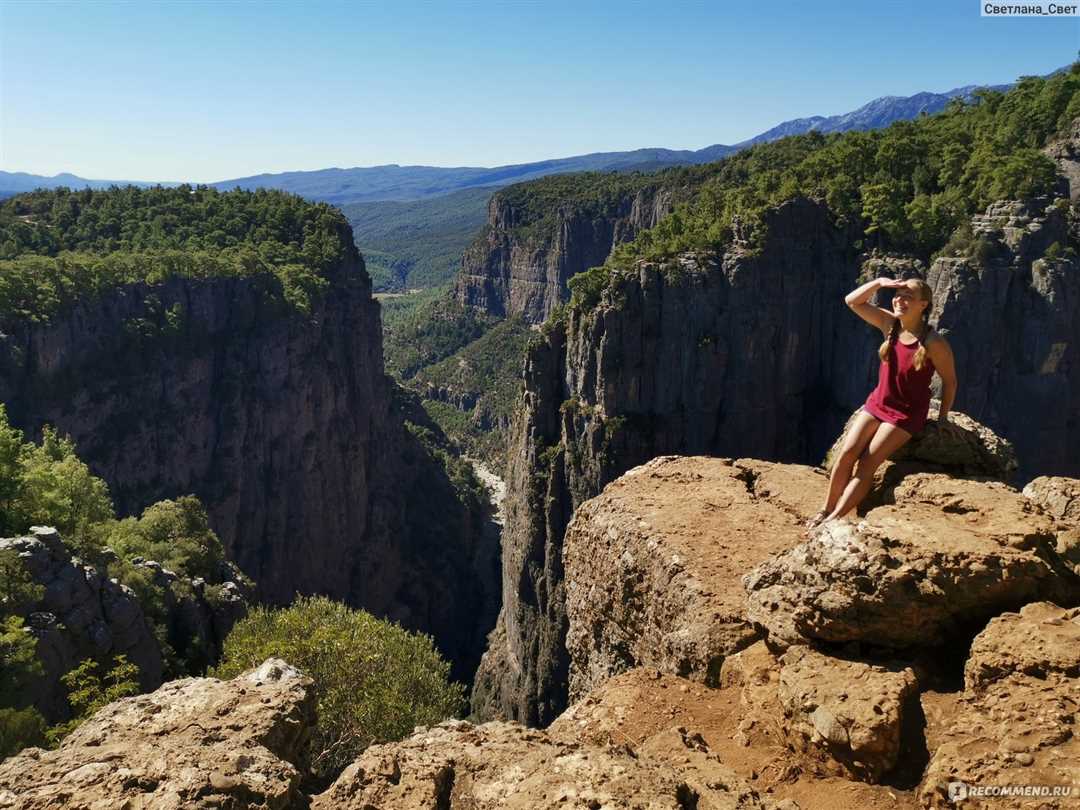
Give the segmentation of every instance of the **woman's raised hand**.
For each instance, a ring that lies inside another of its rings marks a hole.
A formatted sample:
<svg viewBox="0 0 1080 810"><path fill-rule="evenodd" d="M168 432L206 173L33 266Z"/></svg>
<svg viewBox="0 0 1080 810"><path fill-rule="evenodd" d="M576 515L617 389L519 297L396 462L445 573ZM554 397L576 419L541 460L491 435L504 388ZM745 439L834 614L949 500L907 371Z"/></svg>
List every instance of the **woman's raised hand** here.
<svg viewBox="0 0 1080 810"><path fill-rule="evenodd" d="M889 288L897 288L906 286L906 282L902 280L885 277L879 277L878 282L880 287Z"/></svg>

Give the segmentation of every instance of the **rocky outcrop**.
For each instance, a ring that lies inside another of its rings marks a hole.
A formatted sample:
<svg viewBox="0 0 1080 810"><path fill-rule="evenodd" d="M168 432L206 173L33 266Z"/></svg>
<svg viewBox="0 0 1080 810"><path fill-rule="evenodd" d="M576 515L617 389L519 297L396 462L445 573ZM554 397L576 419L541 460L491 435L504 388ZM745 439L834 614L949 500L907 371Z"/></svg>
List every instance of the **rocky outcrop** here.
<svg viewBox="0 0 1080 810"><path fill-rule="evenodd" d="M1065 604L1080 603L1080 581L1056 553L1056 527L1017 492L998 482L958 480L941 474L922 473L907 476L891 491L891 503L870 510L859 523L835 521L823 525L809 540L763 564L744 578L749 597L747 616L766 630L770 643L781 648L793 644L858 642L895 649L940 644L1000 612L1037 599L1053 599Z"/></svg>
<svg viewBox="0 0 1080 810"><path fill-rule="evenodd" d="M724 658L758 639L759 632L746 617L741 578L746 571L799 543L798 513L814 511L815 498L827 482L814 468L738 459L662 456L624 474L577 510L565 534L563 549L571 703L577 700L611 676L637 666L651 667L716 687Z"/></svg>
<svg viewBox="0 0 1080 810"><path fill-rule="evenodd" d="M37 810L60 807L84 808L129 807L183 810L212 807L231 808L260 807L281 810L302 806L301 778L306 769L307 746L314 723L315 698L310 680L281 660L269 659L263 665L228 682L205 677L172 681L153 693L112 702L64 739L57 750L28 749L0 763L0 809Z"/></svg>
<svg viewBox="0 0 1080 810"><path fill-rule="evenodd" d="M246 616L249 608L255 601L255 587L234 564L222 561L216 575L210 583L201 577L190 578L181 576L154 561L136 558L132 560L133 566L147 571L151 582L161 595L165 617L165 638L172 649L183 661L189 674L201 672L219 660L226 637L237 621Z"/></svg>
<svg viewBox="0 0 1080 810"><path fill-rule="evenodd" d="M574 275L604 262L615 245L632 240L639 231L653 227L671 210L676 199L686 196L686 190L665 188L659 181L629 192L601 212L568 202L557 206L550 223L546 222L540 232L524 231L519 225L526 216L505 193L496 192L489 202L487 227L481 236L464 253L461 269L455 280L453 295L459 302L501 317L520 315L529 323L542 323L557 305L569 298L568 281Z"/></svg>
<svg viewBox="0 0 1080 810"><path fill-rule="evenodd" d="M1040 506L1045 513L1058 522L1080 528L1080 483L1076 479L1051 476L1041 476L1027 483L1023 490L1023 495Z"/></svg>
<svg viewBox="0 0 1080 810"><path fill-rule="evenodd" d="M785 715L778 699L779 664L760 643L725 659L721 688L710 688L655 669L639 667L610 678L571 706L546 731L556 739L606 745L621 744L650 759L660 759L673 772L702 783L749 784L765 799L786 810L838 807L890 810L915 808L911 792L888 785L852 781L838 762L827 762L803 744L801 733ZM847 684L852 698L859 698L862 684L858 681Z"/></svg>
<svg viewBox="0 0 1080 810"><path fill-rule="evenodd" d="M230 559L259 584L261 598L278 605L290 602L297 593L322 593L434 635L443 653L455 661L455 676L467 679L475 667L494 614L490 567L497 553L483 529L485 514L462 499L439 460L404 424L421 418L383 372L380 312L360 256L354 253L327 275L328 286L306 313L285 301L273 275L184 278L117 286L80 298L46 323L17 319L0 324L0 395L12 422L31 436L50 423L75 440L79 456L107 482L119 513L135 513L155 501L194 493L202 501Z"/></svg>
<svg viewBox="0 0 1080 810"><path fill-rule="evenodd" d="M709 756L693 740L678 741L687 763L676 771L650 755L649 743L633 751L622 745L599 745L555 739L543 732L497 721L476 726L460 721L451 721L427 730L422 728L404 742L370 747L327 792L314 798L311 810L362 810L376 806L406 810L440 808L455 810L478 807L522 808L620 808L643 807L678 810L695 807L730 810L772 807L729 771L727 780L700 781L683 772L692 770L691 758Z"/></svg>
<svg viewBox="0 0 1080 810"><path fill-rule="evenodd" d="M951 432L941 430L936 422L941 402L933 401L930 406L927 424L922 432L914 436L890 456L886 463L879 467L876 477L880 482L896 479L906 471L914 470L943 472L953 476L990 478L1006 483L1012 481L1017 469L1016 454L1011 443L965 413L953 411L947 417L949 423L959 429ZM831 471L834 460L838 457L849 432L861 412L861 408L849 417L840 435L829 450L823 462L824 467Z"/></svg>
<svg viewBox="0 0 1080 810"><path fill-rule="evenodd" d="M1077 479L1051 476L1041 476L1027 483L1022 493L1056 524L1057 543L1055 551L1065 563L1080 577L1080 483Z"/></svg>
<svg viewBox="0 0 1080 810"><path fill-rule="evenodd" d="M952 726L944 732L928 766L919 794L923 807L951 807L961 800L964 807L985 808L1002 806L1056 809L1075 806L1079 786L1075 782L1080 764L1080 742L1073 730L1080 721L1080 611L1038 602L996 618L975 638L965 669L965 688ZM1020 792L1000 794L1002 788Z"/></svg>
<svg viewBox="0 0 1080 810"><path fill-rule="evenodd" d="M1080 199L1080 118L1076 118L1071 124L1069 129L1062 138L1056 139L1042 151L1056 163L1058 171L1068 184L1070 199L1074 201Z"/></svg>
<svg viewBox="0 0 1080 810"><path fill-rule="evenodd" d="M973 228L982 246L971 256L937 258L926 275L934 293L934 309L931 319L953 348L959 380L956 407L1014 443L1019 464L1018 480L1021 484L1038 475L1077 475L1080 455L1080 329L1080 261L1064 249L1080 247L1076 231L1077 209L1066 199L1042 198L1024 202L998 202L974 219Z"/></svg>
<svg viewBox="0 0 1080 810"><path fill-rule="evenodd" d="M232 565L224 562L214 582L182 577L153 561L135 558L133 567L145 570L161 604L144 606L135 592L108 575L107 564L116 557L108 548L103 553L104 563L94 566L72 554L55 528L33 527L27 537L0 539L0 551L14 552L33 585L40 587L40 600L17 606L36 642L37 657L42 666L42 675L29 684L25 700L52 721L69 719L68 690L60 679L86 659L92 659L109 669L120 654L139 667L139 686L144 690L156 689L168 676L203 670L218 659L225 638L237 620L245 616L254 597L252 584Z"/></svg>
<svg viewBox="0 0 1080 810"><path fill-rule="evenodd" d="M767 761L774 775L767 784L802 782L808 796L831 776L885 785L906 797L898 806L946 795L948 782L1070 785L1067 771L1077 763L1072 741L1080 676L1077 609L1036 601L1049 597L1066 606L1080 604L1080 580L1056 555L1055 533L1066 529L1031 498L987 476L969 479L924 472L900 476L861 520L826 523L808 540L777 551L746 578L750 599L728 615L732 582L748 558L786 534L793 539L825 486L820 471L791 465L695 457L660 457L625 474L577 510L563 542L573 705L549 728L549 733L636 741L669 723L701 735L725 765ZM764 630L765 641L721 651L722 629L738 622ZM1060 508L1076 480L1048 480L1031 489ZM711 650L714 676L685 663ZM965 693L950 695L957 665L965 659ZM1032 781L1007 770L1046 764Z"/></svg>
<svg viewBox="0 0 1080 810"><path fill-rule="evenodd" d="M596 307L545 325L525 355L523 408L512 430L503 569L502 648L490 643L473 703L482 716L506 716L544 725L565 705L561 683L568 682L560 562L564 531L574 510L626 470L666 453L750 457L816 465L875 383L879 336L842 306L843 297L869 272L905 272L900 265L863 267L852 248L856 236L834 226L824 205L797 198L769 212L764 242L758 252L736 239L722 256L683 256L662 267L644 262L630 271L615 270ZM970 446L948 460L933 425L909 450L903 474L920 468L988 475L1021 485L1038 473L1077 474L1080 377L1069 372L1077 363L1079 274L1063 247L1075 242L1067 200L991 208L987 223L1009 214L989 235L996 246L986 255L938 259L927 273L935 294L934 320L953 346L961 381L952 420L970 416ZM1016 450L1014 460L1007 442L987 443L984 436L1005 436Z"/></svg>
<svg viewBox="0 0 1080 810"><path fill-rule="evenodd" d="M860 269L848 234L833 223L825 206L798 198L770 212L767 238L760 252L740 244L721 257L685 258L666 266L643 264L614 280L594 310L574 313L537 335L524 361L525 390L510 440L506 527L503 538L503 645L489 644L473 695L473 707L483 716L508 716L535 724L548 724L565 705L568 664L563 642L566 624L562 593L562 538L574 510L622 473L658 455L672 453L764 458L816 464L858 402L864 400L876 370L876 336L838 303L852 287Z"/></svg>
<svg viewBox="0 0 1080 810"><path fill-rule="evenodd" d="M795 739L803 747L819 747L856 778L877 782L896 765L900 751L904 714L917 690L917 680L912 669L901 664L890 666L829 656L804 646L793 646L781 656L778 695L786 720L789 739Z"/></svg>
<svg viewBox="0 0 1080 810"><path fill-rule="evenodd" d="M41 586L41 599L24 607L26 623L37 642L37 656L43 667L42 675L26 685L32 694L21 696L26 704L33 705L52 721L69 717L67 690L59 679L86 658L107 662L122 654L139 668L140 687L147 690L159 687L164 672L162 654L150 624L136 596L130 589L111 580L96 568L71 555L54 528L34 527L27 537L0 539L0 551L14 551L33 584Z"/></svg>

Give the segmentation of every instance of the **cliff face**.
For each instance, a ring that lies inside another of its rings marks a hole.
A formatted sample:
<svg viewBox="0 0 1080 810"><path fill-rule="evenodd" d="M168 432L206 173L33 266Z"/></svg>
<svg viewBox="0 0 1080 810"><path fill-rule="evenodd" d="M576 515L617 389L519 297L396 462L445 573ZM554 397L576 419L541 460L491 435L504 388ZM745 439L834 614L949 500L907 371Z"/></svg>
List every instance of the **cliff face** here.
<svg viewBox="0 0 1080 810"><path fill-rule="evenodd" d="M632 240L640 230L651 228L671 210L678 192L653 185L626 195L606 215L593 215L573 206L562 206L555 212L552 225L541 232L524 235L517 231L522 215L503 195L496 193L489 202L488 225L486 233L465 252L453 292L455 300L499 316L521 315L528 323L539 323L545 320L553 308L569 297L567 282L573 275L603 263L615 245Z"/></svg>
<svg viewBox="0 0 1080 810"><path fill-rule="evenodd" d="M154 616L131 589L111 578L107 571L75 557L54 528L33 527L28 536L0 539L0 551L15 552L33 583L41 587L40 598L18 608L36 642L36 653L42 669L22 697L51 721L70 719L67 688L60 679L88 657L110 668L116 656L123 655L139 669L140 688L154 690L170 675L168 656L154 630ZM161 629L169 647L194 669L202 669L218 659L223 641L237 620L246 615L250 601L249 585L232 564L223 563L211 586L202 578L191 579L179 576L153 561L141 560L136 565L148 571L161 596Z"/></svg>
<svg viewBox="0 0 1080 810"><path fill-rule="evenodd" d="M561 547L573 511L621 473L658 455L694 453L817 464L876 381L878 334L841 306L842 297L860 282L859 261L852 248L856 236L834 227L824 206L796 199L771 212L763 251L755 255L736 243L721 257L681 258L665 270L646 264L612 284L594 311L553 326L531 346L524 363L525 392L512 434L503 553L503 608L473 689L474 708L483 716L506 716L546 725L565 706L569 679ZM960 386L954 406L1016 444L1019 485L1039 474L1076 475L1078 375L1074 372L1080 297L1075 261L1062 249L1075 244L1067 201L1048 205L1045 201L1033 207L1012 203L991 208L985 219L993 222L989 255L938 259L926 275L935 292L934 320L955 349Z"/></svg>
<svg viewBox="0 0 1080 810"><path fill-rule="evenodd" d="M825 207L801 198L772 212L767 243L758 255L737 246L717 259L684 260L666 269L646 264L605 292L598 307L581 318L575 314L532 345L525 358L525 391L512 434L503 549L503 609L474 686L473 707L483 715L508 716L532 724L548 724L566 705L567 675L566 632L561 551L564 532L574 509L628 469L662 453L697 453L817 462L850 411L864 399L874 372L875 335L836 304L858 277L858 262L847 235L832 223Z"/></svg>
<svg viewBox="0 0 1080 810"><path fill-rule="evenodd" d="M444 652L466 671L475 663L490 614L474 561L490 559L481 529L482 515L461 502L439 464L407 430L391 381L383 373L380 313L358 253L333 272L328 288L306 315L287 305L267 277L190 279L174 278L157 285L135 284L112 289L91 300L81 300L48 323L17 321L3 325L0 346L0 394L14 423L32 435L48 422L74 438L80 455L109 485L119 513L132 513L155 501L192 492L201 499L229 555L259 585L262 599L287 604L297 592L326 594L434 634ZM431 506L421 519L408 513L420 481ZM461 531L447 537L448 525Z"/></svg>
<svg viewBox="0 0 1080 810"><path fill-rule="evenodd" d="M973 230L984 239L985 248L975 257L937 259L926 276L934 291L935 309L931 319L948 338L954 350L960 383L956 406L1015 443L1019 465L1018 478L1023 483L1037 475L1076 475L1080 456L1080 261L1064 249L1080 246L1076 207L1063 198L1053 201L1044 198L1032 201L995 203L973 221Z"/></svg>

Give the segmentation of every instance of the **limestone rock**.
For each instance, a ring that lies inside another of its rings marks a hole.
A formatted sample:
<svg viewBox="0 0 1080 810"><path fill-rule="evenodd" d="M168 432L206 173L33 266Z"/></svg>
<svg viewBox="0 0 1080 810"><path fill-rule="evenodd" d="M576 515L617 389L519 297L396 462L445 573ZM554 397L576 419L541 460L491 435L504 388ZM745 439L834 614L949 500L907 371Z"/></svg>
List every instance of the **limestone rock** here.
<svg viewBox="0 0 1080 810"><path fill-rule="evenodd" d="M949 432L940 430L937 424L938 404L932 403L925 428L891 455L888 461L899 466L905 474L914 470L945 472L957 476L974 476L987 477L1009 483L1017 469L1017 461L1012 444L981 423L966 414L952 409L947 420L961 430ZM842 447L845 440L861 409L860 407L849 419L823 461L823 466L830 470ZM885 476L888 465L882 465L876 476L879 486L890 483L896 476Z"/></svg>
<svg viewBox="0 0 1080 810"><path fill-rule="evenodd" d="M815 749L807 749L780 705L778 694L780 663L760 641L724 659L720 688L712 688L643 666L609 678L567 709L546 731L562 742L627 746L640 757L658 761L693 787L721 781L732 789L741 784L749 785L782 808L860 807L869 810L907 810L914 807L913 794L886 785L850 781L851 772Z"/></svg>
<svg viewBox="0 0 1080 810"><path fill-rule="evenodd" d="M1042 151L1058 165L1058 170L1068 182L1070 199L1074 201L1080 200L1080 117L1073 120L1065 136L1050 143Z"/></svg>
<svg viewBox="0 0 1080 810"><path fill-rule="evenodd" d="M822 526L808 541L764 563L743 579L749 595L748 616L767 630L770 644L782 647L814 640L832 642L861 641L884 647L903 648L941 643L964 626L1038 599L1051 599L1068 605L1080 601L1080 582L1054 552L1057 528L1020 494L1001 483L956 479L940 474L921 473L905 477L893 490L894 503L872 509L860 523L833 521Z"/></svg>
<svg viewBox="0 0 1080 810"><path fill-rule="evenodd" d="M255 585L232 563L223 560L210 584L200 577L192 579L183 577L165 568L155 561L135 558L132 565L148 572L154 585L161 589L166 615L166 631L168 643L191 667L188 672L201 672L218 661L225 639L235 623L246 615L249 607L255 600Z"/></svg>
<svg viewBox="0 0 1080 810"><path fill-rule="evenodd" d="M138 666L141 688L149 690L160 685L163 674L162 656L150 625L133 591L105 577L97 568L73 556L54 528L32 527L29 536L0 539L0 550L14 550L32 580L43 588L41 600L30 606L26 622L37 641L37 655L43 666L44 675L29 686L33 693L29 701L51 720L67 719L67 691L59 679L86 658L106 662L118 655L126 655L129 661Z"/></svg>
<svg viewBox="0 0 1080 810"><path fill-rule="evenodd" d="M463 721L448 721L430 729L421 728L403 742L372 746L324 793L314 798L311 810L365 810L376 807L406 810L497 808L539 810L547 808L647 808L679 810L689 807L713 810L749 810L768 807L753 791L725 771L717 770L710 781L689 780L650 755L648 742L636 753L626 747L558 741L544 732L500 721L476 726ZM679 735L676 741L667 737L650 742L655 749L678 743L692 768L710 766L708 754L695 748L695 740Z"/></svg>
<svg viewBox="0 0 1080 810"><path fill-rule="evenodd" d="M1029 482L1023 489L1023 495L1036 504L1058 524L1056 551L1061 558L1076 574L1080 576L1080 479L1054 476L1041 476Z"/></svg>
<svg viewBox="0 0 1080 810"><path fill-rule="evenodd" d="M281 810L297 806L303 798L299 786L314 718L315 699L310 680L281 660L268 659L263 665L228 682L205 677L171 681L152 693L123 699L107 705L67 737L57 750L28 749L0 763L0 809L43 810L59 807L82 808L138 808L167 810L258 807Z"/></svg>
<svg viewBox="0 0 1080 810"><path fill-rule="evenodd" d="M1055 476L1040 476L1030 481L1023 489L1023 495L1041 506L1044 511L1054 519L1080 528L1080 479Z"/></svg>
<svg viewBox="0 0 1080 810"><path fill-rule="evenodd" d="M1052 675L1062 675L1075 679L1080 678L1080 608L1064 609L1047 602L1026 604L1018 613L1007 612L995 617L973 641L965 667L965 689L977 692L1011 673L1020 673L1043 681Z"/></svg>
<svg viewBox="0 0 1080 810"><path fill-rule="evenodd" d="M1046 786L1047 794L1028 796L969 798L961 806L979 808L1007 806L1052 810L1075 807L1080 769L1080 740L1074 731L1080 721L1079 612L1044 603L1028 605L1018 614L1006 614L994 620L975 638L965 674L965 689L950 727L942 732L918 793L924 808L956 806L949 799L950 783L968 786ZM1049 790L1071 787L1072 795L1053 795Z"/></svg>
<svg viewBox="0 0 1080 810"><path fill-rule="evenodd" d="M790 723L788 730L793 738L802 738L802 744L821 748L858 778L876 782L895 766L901 747L901 732L905 705L917 691L917 681L912 669L900 665L886 666L828 656L804 646L792 646L780 658L779 700Z"/></svg>
<svg viewBox="0 0 1080 810"><path fill-rule="evenodd" d="M563 543L568 627L566 646L570 657L570 700L574 702L609 676L636 666L646 666L716 686L724 657L757 640L757 630L745 619L740 577L770 556L798 544L801 527L788 504L768 486L792 500L813 495L823 484L822 477L809 467L698 457L662 456L629 471L576 511Z"/></svg>
<svg viewBox="0 0 1080 810"><path fill-rule="evenodd" d="M463 304L500 316L520 315L529 323L542 323L556 306L569 298L568 279L588 268L602 264L615 245L633 239L639 231L652 227L671 210L677 198L685 198L688 190L664 188L657 183L637 191L630 191L602 213L559 206L548 229L538 235L526 237L519 232L519 225L528 212L518 209L509 195L497 191L491 198L488 209L488 227L464 253L461 270L455 280L453 296Z"/></svg>

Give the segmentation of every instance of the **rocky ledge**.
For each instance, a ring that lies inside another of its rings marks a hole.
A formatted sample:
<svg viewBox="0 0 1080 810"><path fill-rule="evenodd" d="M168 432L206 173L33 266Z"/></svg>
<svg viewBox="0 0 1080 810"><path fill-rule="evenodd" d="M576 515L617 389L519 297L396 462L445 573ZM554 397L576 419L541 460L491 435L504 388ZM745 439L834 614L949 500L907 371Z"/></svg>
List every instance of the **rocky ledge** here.
<svg viewBox="0 0 1080 810"><path fill-rule="evenodd" d="M866 513L803 537L802 524L818 505L827 481L821 469L743 459L661 456L628 472L575 512L564 549L573 704L544 731L502 721L478 725L456 720L416 730L406 741L371 746L321 795L303 795L304 741L311 722L307 681L278 661L228 683L204 679L172 682L151 695L112 703L54 752L26 751L0 766L0 807L278 807L470 810L482 808L740 808L874 810L955 807L951 795L970 790L963 808L1020 807L1060 810L1075 805L1080 758L1074 731L1080 717L1080 586L1061 550L1080 528L1071 505L1080 481L1059 478L1039 480L1023 493L989 476L894 467L883 472ZM1043 785L1053 792L983 799L977 789Z"/></svg>
<svg viewBox="0 0 1080 810"><path fill-rule="evenodd" d="M151 808L169 810L184 808L265 808L276 810L299 806L303 799L300 789L309 735L314 723L314 697L310 680L281 660L269 659L263 665L228 682L207 678L182 679L165 684L154 693L123 699L102 709L65 739L58 750L28 749L0 764L0 809L41 810L48 808Z"/></svg>

